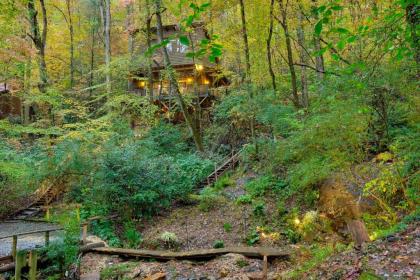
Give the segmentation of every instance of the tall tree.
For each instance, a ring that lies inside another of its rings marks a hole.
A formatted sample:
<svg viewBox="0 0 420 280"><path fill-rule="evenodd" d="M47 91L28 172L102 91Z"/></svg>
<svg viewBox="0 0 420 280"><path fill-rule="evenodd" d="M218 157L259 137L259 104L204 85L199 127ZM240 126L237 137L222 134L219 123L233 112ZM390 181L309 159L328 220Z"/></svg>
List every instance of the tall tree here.
<svg viewBox="0 0 420 280"><path fill-rule="evenodd" d="M306 70L306 66L303 66L308 64L308 57L306 52L305 43L305 38L303 22L303 14L301 10L299 10L298 13L298 21L297 36L299 47L299 53L300 61L302 66L300 71L301 77L302 100L302 106L306 108L309 106L308 85L307 75Z"/></svg>
<svg viewBox="0 0 420 280"><path fill-rule="evenodd" d="M69 30L70 38L70 88L74 88L74 75L75 71L74 56L74 33L72 9L72 1L70 0L66 0L67 16L68 19L67 22Z"/></svg>
<svg viewBox="0 0 420 280"><path fill-rule="evenodd" d="M271 0L270 5L270 18L269 31L267 41L267 58L269 71L272 83L272 86L275 91L276 89L276 81L275 74L273 69L272 60L272 56L271 45L273 32L274 18L274 7L275 1Z"/></svg>
<svg viewBox="0 0 420 280"><path fill-rule="evenodd" d="M45 59L46 37L47 39L48 24L46 8L44 0L39 0L41 8L42 16L42 33L41 33L38 21L38 12L36 9L34 0L28 0L27 7L30 25L30 32L29 36L32 40L37 51L37 58L39 70L39 76L40 80L38 86L38 87L41 92L45 92L48 84L48 75L46 63Z"/></svg>
<svg viewBox="0 0 420 280"><path fill-rule="evenodd" d="M158 40L161 45L161 49L163 54L164 62L170 84L173 91L183 114L188 127L189 127L191 133L196 147L199 152L203 152L204 149L200 132L197 128L194 123L191 115L188 110L188 107L181 95L176 75L171 63L168 51L164 42L163 31L163 27L161 15L162 11L161 0L154 0L155 6L155 10L157 29L157 34Z"/></svg>
<svg viewBox="0 0 420 280"><path fill-rule="evenodd" d="M111 13L110 0L100 0L100 7L102 22L104 37L104 51L105 55L104 55L106 70L105 68L106 89L108 94L112 93L111 92L111 72L110 68L111 60Z"/></svg>
<svg viewBox="0 0 420 280"><path fill-rule="evenodd" d="M146 0L146 35L147 47L150 49L152 47L151 30L151 25L152 17L150 5L150 0ZM152 57L148 55L147 62L147 69L148 81L147 85L148 89L148 93L151 101L153 101L153 82L152 61Z"/></svg>
<svg viewBox="0 0 420 280"><path fill-rule="evenodd" d="M318 78L322 80L324 77L325 69L324 62L324 58L322 54L321 53L321 39L319 35L315 34L314 33L313 41L314 45L314 49L316 53L315 61L317 76L318 74ZM317 0L312 0L312 9L316 8L317 4ZM316 12L315 15L315 20L318 21L318 16Z"/></svg>
<svg viewBox="0 0 420 280"><path fill-rule="evenodd" d="M300 104L297 86L297 79L294 64L292 46L291 41L291 37L289 32L288 19L288 11L289 1L286 1L286 4L284 4L284 0L278 0L280 9L280 18L277 18L284 31L286 47L287 57L286 61L288 65L290 73L292 90L292 101L295 107L299 108Z"/></svg>
<svg viewBox="0 0 420 280"><path fill-rule="evenodd" d="M252 81L251 80L251 72L250 55L248 39L247 27L246 26L246 20L245 9L244 0L239 0L241 16L242 35L244 45L245 59L246 66L245 79L248 82Z"/></svg>

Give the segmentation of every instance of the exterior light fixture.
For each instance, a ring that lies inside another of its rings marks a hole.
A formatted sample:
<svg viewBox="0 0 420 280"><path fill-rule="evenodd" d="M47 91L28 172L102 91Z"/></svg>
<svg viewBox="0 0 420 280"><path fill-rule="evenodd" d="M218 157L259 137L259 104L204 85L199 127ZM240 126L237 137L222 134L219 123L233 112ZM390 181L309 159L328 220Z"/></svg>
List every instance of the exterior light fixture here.
<svg viewBox="0 0 420 280"><path fill-rule="evenodd" d="M189 77L186 79L187 84L191 84L193 82L193 78Z"/></svg>
<svg viewBox="0 0 420 280"><path fill-rule="evenodd" d="M204 82L205 85L209 85L210 81L209 83L209 80L205 79Z"/></svg>
<svg viewBox="0 0 420 280"><path fill-rule="evenodd" d="M202 71L204 68L204 66L200 64L195 64L195 67L197 71Z"/></svg>

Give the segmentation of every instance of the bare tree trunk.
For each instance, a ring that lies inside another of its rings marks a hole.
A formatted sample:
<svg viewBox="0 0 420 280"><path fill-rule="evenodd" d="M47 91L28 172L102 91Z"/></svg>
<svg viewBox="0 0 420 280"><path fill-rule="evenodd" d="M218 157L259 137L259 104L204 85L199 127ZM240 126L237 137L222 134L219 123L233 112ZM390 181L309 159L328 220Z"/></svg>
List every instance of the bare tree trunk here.
<svg viewBox="0 0 420 280"><path fill-rule="evenodd" d="M285 6L284 7L283 0L279 0L280 9L281 15L281 20L279 21L284 31L287 51L287 62L289 69L291 77L292 93L292 100L295 107L298 108L300 107L300 103L298 94L296 72L294 67L293 54L290 36L287 19L287 5ZM289 1L287 1L288 5Z"/></svg>
<svg viewBox="0 0 420 280"><path fill-rule="evenodd" d="M102 22L104 35L104 43L105 61L106 71L105 75L106 83L106 89L108 94L112 93L111 92L111 75L110 70L111 56L110 33L110 24L111 20L110 7L110 0L100 0L100 6Z"/></svg>
<svg viewBox="0 0 420 280"><path fill-rule="evenodd" d="M239 0L241 13L242 33L244 45L245 58L246 66L246 75L245 80L248 82L252 81L251 80L251 73L250 56L248 38L247 30L246 25L246 20L245 11L244 0Z"/></svg>
<svg viewBox="0 0 420 280"><path fill-rule="evenodd" d="M146 0L146 35L147 45L149 49L150 49L152 45L151 42L151 24L152 16L150 10L150 4L149 0ZM147 82L149 98L152 103L153 101L153 80L152 61L152 57L148 55L148 63L147 67L148 83Z"/></svg>
<svg viewBox="0 0 420 280"><path fill-rule="evenodd" d="M39 0L41 5L43 25L43 29L41 34L37 18L38 12L35 7L34 0L28 0L27 6L31 28L31 33L29 35L33 42L37 51L37 57L39 69L39 73L40 79L38 87L41 92L45 92L48 84L48 76L45 58L46 37L47 37L48 24L45 4L43 0Z"/></svg>
<svg viewBox="0 0 420 280"><path fill-rule="evenodd" d="M91 36L90 61L90 67L89 86L89 91L91 95L93 91L92 86L93 88L94 74L94 63L95 55L94 51L95 47L95 28L92 24L91 29Z"/></svg>
<svg viewBox="0 0 420 280"><path fill-rule="evenodd" d="M133 8L134 3L132 2L128 2L126 8L127 14L126 23L126 27L128 34L128 45L127 47L128 53L130 57L130 64L133 60L134 44L134 33L132 29L133 21ZM127 87L128 91L131 91L133 87L133 83L129 78L127 82Z"/></svg>
<svg viewBox="0 0 420 280"><path fill-rule="evenodd" d="M161 47L163 53L164 61L168 76L171 87L175 93L175 96L177 100L191 133L197 149L199 152L203 152L204 150L200 133L195 126L186 104L180 93L178 82L176 78L175 72L170 61L169 55L165 45ZM154 0L155 4L156 12L155 12L157 24L157 34L159 43L162 43L163 39L163 28L161 16L162 7L161 6L161 0Z"/></svg>
<svg viewBox="0 0 420 280"><path fill-rule="evenodd" d="M303 65L307 65L308 63L308 58L305 49L305 39L303 23L303 15L301 11L299 11L298 14L299 23L297 32L298 42L298 43L300 47L300 56L301 64ZM306 108L308 108L309 105L308 86L306 68L307 67L303 66L301 68L301 76L302 98L302 106Z"/></svg>
<svg viewBox="0 0 420 280"><path fill-rule="evenodd" d="M270 7L270 19L269 32L267 40L267 58L269 71L271 78L272 82L273 90L276 91L276 82L275 75L272 64L272 60L271 45L273 31L274 15L274 0L271 0Z"/></svg>
<svg viewBox="0 0 420 280"><path fill-rule="evenodd" d="M75 71L74 60L74 30L72 17L72 13L71 0L66 0L66 4L68 17L68 24L70 36L70 88L72 89L74 86L74 75Z"/></svg>
<svg viewBox="0 0 420 280"><path fill-rule="evenodd" d="M319 79L322 80L324 79L325 68L324 63L324 59L322 54L320 54L321 48L321 41L319 36L315 34L313 38L315 52L317 53L315 60L316 67L317 73ZM314 7L316 7L317 0L312 0L313 6ZM316 16L316 21L318 18L318 16Z"/></svg>

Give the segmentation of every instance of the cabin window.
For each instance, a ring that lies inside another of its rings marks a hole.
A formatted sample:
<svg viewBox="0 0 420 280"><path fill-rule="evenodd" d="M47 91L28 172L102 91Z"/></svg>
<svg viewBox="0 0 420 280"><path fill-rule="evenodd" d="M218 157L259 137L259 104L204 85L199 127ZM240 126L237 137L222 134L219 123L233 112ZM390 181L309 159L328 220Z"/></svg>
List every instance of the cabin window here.
<svg viewBox="0 0 420 280"><path fill-rule="evenodd" d="M181 44L179 39L173 39L172 41L171 39L167 46L167 50L170 52L186 53L188 49L186 45Z"/></svg>

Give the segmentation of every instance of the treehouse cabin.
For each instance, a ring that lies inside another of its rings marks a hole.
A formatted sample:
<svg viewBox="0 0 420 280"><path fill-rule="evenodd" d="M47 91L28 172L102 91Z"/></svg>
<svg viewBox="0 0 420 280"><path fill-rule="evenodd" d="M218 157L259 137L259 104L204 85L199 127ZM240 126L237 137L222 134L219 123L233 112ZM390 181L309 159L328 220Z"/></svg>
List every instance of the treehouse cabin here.
<svg viewBox="0 0 420 280"><path fill-rule="evenodd" d="M194 33L182 34L178 25L167 25L163 27L163 37L170 40L166 47L168 51L170 61L177 74L178 82L181 94L187 94L204 99L212 95L215 88L228 84L225 78L218 78L217 63L211 63L206 57L193 59L186 54L195 46L198 50L198 45L202 39L210 39L207 31L202 23L197 23L193 25ZM152 56L152 95L154 100L160 101L172 99L174 97L174 93L169 82L165 77L165 68L162 50L158 48ZM133 92L142 95L150 95L149 91L148 80L147 67L145 66L135 73L131 79L131 88ZM190 46L182 45L178 37L185 34L190 40ZM156 33L156 27L152 30L152 45L158 44L158 39Z"/></svg>

